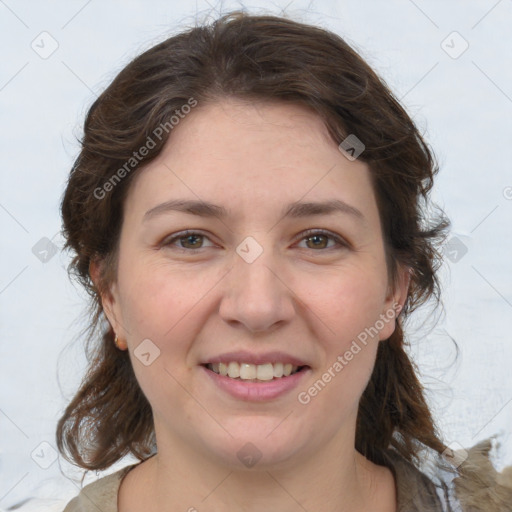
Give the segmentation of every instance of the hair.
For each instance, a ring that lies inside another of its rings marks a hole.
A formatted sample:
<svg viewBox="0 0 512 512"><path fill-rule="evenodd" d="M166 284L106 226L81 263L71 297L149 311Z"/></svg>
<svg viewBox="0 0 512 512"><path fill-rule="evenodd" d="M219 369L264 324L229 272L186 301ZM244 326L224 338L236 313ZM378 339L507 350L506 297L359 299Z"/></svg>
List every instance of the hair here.
<svg viewBox="0 0 512 512"><path fill-rule="evenodd" d="M387 450L394 447L405 459L419 465L419 452L427 447L440 454L446 449L437 430L413 363L408 355L402 323L416 308L430 300L440 304L440 285L436 274L442 260L440 249L450 223L440 208L436 217L427 219L425 206L431 205L430 193L438 167L433 154L414 123L387 86L355 50L339 36L324 29L277 16L249 14L235 10L206 25L192 27L157 44L131 61L93 103L86 116L80 152L73 165L61 203L65 248L74 252L68 271L90 294L87 331L88 369L79 388L59 420L56 433L58 449L67 460L87 470L104 470L129 453L143 461L156 451L152 410L137 381L127 352L115 349L113 328L106 324L100 297L115 280L124 202L132 179L159 154L172 132L171 119L175 112L196 101L199 106L229 98L250 101L287 102L312 109L322 120L336 146L353 134L366 146L358 158L368 164L380 215L390 281L394 283L400 267L409 268L411 278L406 302L391 338L379 344L374 370L359 402L355 448L374 463L385 464ZM92 260L100 262L99 282L92 282L88 269ZM139 158L138 149L146 147L144 158Z"/></svg>

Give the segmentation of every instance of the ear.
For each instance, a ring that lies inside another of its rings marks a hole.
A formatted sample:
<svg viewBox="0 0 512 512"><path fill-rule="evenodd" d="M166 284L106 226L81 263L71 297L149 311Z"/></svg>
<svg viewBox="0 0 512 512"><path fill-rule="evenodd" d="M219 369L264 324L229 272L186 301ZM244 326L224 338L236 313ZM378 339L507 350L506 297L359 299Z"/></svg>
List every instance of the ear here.
<svg viewBox="0 0 512 512"><path fill-rule="evenodd" d="M121 319L122 318L119 300L119 296L116 283L111 284L108 289L105 289L102 279L104 260L96 259L91 259L89 267L89 275L100 295L103 310L114 331L119 337L119 338L126 339L126 333L122 326Z"/></svg>
<svg viewBox="0 0 512 512"><path fill-rule="evenodd" d="M388 339L393 333L395 329L396 319L404 307L406 301L408 296L411 274L411 270L409 267L399 266L397 272L396 282L389 285L388 292L381 316L384 326L380 331L379 339L382 341Z"/></svg>

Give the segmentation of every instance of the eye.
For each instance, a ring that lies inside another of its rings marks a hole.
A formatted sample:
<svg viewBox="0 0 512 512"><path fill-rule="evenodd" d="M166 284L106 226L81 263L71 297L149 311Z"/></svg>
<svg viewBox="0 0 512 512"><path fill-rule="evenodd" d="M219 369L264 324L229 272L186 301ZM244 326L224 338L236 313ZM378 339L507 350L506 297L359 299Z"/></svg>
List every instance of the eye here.
<svg viewBox="0 0 512 512"><path fill-rule="evenodd" d="M349 244L344 239L337 235L325 230L315 229L311 229L301 234L300 242L306 241L306 244L312 244L304 248L317 250L322 249L335 249L337 246L341 248L348 248ZM204 241L209 239L206 235L200 232L186 230L165 239L161 244L162 247L171 247L186 252L194 252L209 247L204 245ZM334 242L329 247L329 241ZM212 247L213 243L208 246Z"/></svg>
<svg viewBox="0 0 512 512"><path fill-rule="evenodd" d="M204 240L208 240L207 236L199 232L191 231L186 231L178 233L164 240L161 245L164 246L175 246L176 249L191 252L204 248L203 243Z"/></svg>
<svg viewBox="0 0 512 512"><path fill-rule="evenodd" d="M307 243L311 243L311 245L305 248L314 249L332 249L338 246L347 248L349 245L346 241L339 236L335 234L325 230L319 230L311 229L301 234L301 242L305 240ZM334 241L334 247L332 245L328 247L329 240Z"/></svg>

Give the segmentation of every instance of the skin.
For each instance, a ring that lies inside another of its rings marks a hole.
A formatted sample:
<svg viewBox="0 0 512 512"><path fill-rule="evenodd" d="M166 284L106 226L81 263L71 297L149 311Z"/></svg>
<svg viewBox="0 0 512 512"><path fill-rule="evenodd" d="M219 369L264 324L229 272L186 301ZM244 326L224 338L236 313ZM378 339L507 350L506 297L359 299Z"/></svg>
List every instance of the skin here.
<svg viewBox="0 0 512 512"><path fill-rule="evenodd" d="M365 511L390 512L396 510L395 482L389 469L370 463L354 449L357 404L371 375L379 341L388 339L395 327L395 320L386 322L381 331L307 404L299 403L297 393L308 389L349 347L358 334L376 323L380 316L405 303L409 274L402 268L394 287L389 283L380 220L367 164L359 160L349 161L330 138L319 116L304 107L281 103L252 103L228 99L197 107L175 127L162 153L135 177L126 200L120 243L117 280L102 298L104 310L121 342L127 345L137 378L153 409L158 453L127 474L119 491L119 511L209 511ZM277 349L304 359L312 369L295 390L275 399L257 403L233 398L217 388L198 364L220 353L244 349L257 353ZM365 220L339 213L295 219L282 217L283 206L295 201L318 201L338 198L360 210ZM208 201L226 207L231 214L224 219L201 217L182 212L168 212L143 221L144 213L163 202L176 198ZM149 339L160 349L160 357L146 367L133 354L143 339ZM264 251L252 264L237 255L236 247L250 235ZM242 465L236 454L248 441L258 448L262 458L251 469ZM302 233L311 228L329 230L349 243L339 246L333 238L312 239ZM204 238L168 240L185 229L200 231ZM91 275L97 281L99 264L91 265Z"/></svg>

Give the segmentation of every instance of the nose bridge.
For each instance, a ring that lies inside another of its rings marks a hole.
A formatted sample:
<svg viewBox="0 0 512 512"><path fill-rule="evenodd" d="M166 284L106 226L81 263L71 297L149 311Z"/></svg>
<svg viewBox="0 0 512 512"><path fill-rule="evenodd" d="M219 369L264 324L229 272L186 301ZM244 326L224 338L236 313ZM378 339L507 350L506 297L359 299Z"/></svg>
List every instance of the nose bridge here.
<svg viewBox="0 0 512 512"><path fill-rule="evenodd" d="M290 290L283 284L284 276L279 276L281 265L271 247L264 247L252 237L248 237L237 246L232 270L229 274L227 285L221 302L220 313L225 321L243 323L250 331L262 331L271 328L274 324L288 320L293 316L294 308Z"/></svg>

